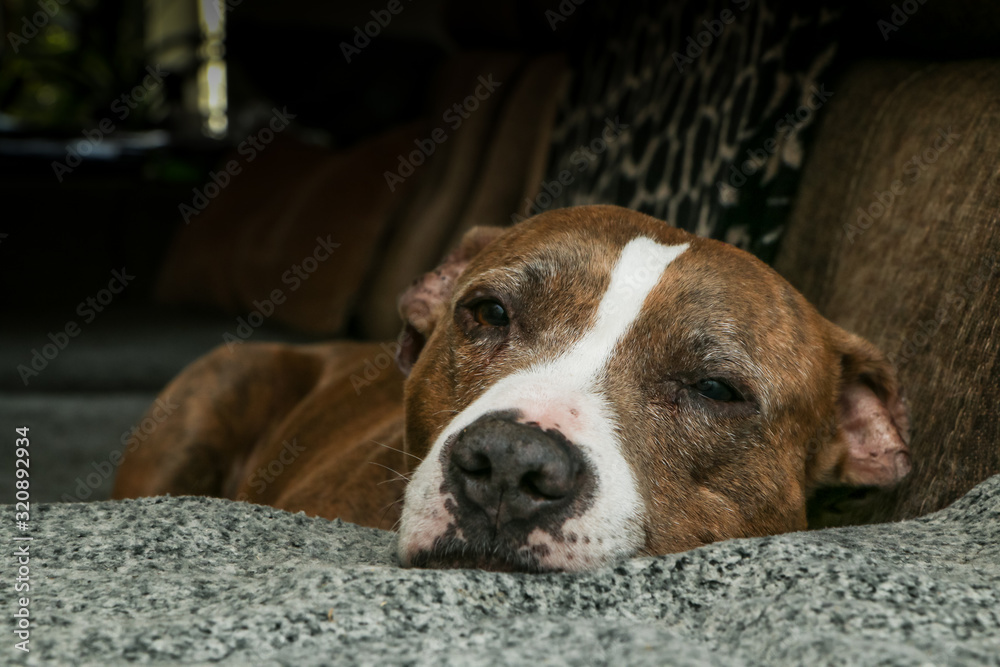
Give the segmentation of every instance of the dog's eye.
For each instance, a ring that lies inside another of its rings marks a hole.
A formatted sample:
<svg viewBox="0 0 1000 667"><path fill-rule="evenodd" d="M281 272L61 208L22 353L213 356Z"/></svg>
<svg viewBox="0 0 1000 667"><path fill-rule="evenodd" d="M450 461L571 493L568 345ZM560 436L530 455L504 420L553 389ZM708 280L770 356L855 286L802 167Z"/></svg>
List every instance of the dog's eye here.
<svg viewBox="0 0 1000 667"><path fill-rule="evenodd" d="M705 379L699 381L694 385L694 389L702 396L709 399L720 402L731 402L744 400L738 391L724 381L717 379Z"/></svg>
<svg viewBox="0 0 1000 667"><path fill-rule="evenodd" d="M481 325L495 327L506 327L509 323L509 318L505 309L499 302L492 300L484 300L479 302L472 307L472 311L476 321Z"/></svg>

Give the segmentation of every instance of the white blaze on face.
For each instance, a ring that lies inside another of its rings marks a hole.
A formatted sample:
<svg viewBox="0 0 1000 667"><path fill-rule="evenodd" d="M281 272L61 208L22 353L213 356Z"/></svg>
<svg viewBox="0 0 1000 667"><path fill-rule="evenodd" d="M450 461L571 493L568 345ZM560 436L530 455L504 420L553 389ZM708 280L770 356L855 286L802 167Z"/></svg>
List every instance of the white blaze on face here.
<svg viewBox="0 0 1000 667"><path fill-rule="evenodd" d="M444 532L453 518L447 511L440 491L445 475L440 462L442 450L448 438L489 412L519 410L524 422L537 422L544 428L555 428L581 449L596 475L594 504L583 514L567 521L565 527L578 536L573 548L588 558L565 560L565 548L552 549L542 566L570 569L584 565L593 566L634 553L643 543L643 510L634 475L623 455L617 432L618 418L601 390L601 377L617 346L639 316L646 299L669 264L686 250L689 244L667 246L641 236L626 244L613 270L608 287L598 307L592 327L564 353L552 361L527 368L501 379L452 420L439 436L407 486L399 536L399 554L405 565L415 553L432 547L435 539ZM533 544L545 538L533 534ZM581 542L584 536L589 537L588 545Z"/></svg>

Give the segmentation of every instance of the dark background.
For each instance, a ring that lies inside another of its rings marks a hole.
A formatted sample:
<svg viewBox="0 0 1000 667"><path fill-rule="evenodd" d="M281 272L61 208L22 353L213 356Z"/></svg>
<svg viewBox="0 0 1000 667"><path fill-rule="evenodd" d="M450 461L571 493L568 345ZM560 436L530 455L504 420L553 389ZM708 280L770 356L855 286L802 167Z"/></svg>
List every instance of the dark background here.
<svg viewBox="0 0 1000 667"><path fill-rule="evenodd" d="M228 13L224 49L228 72L228 134L217 137L204 136L202 121L185 91L196 79L203 37L196 28L176 33L165 43L149 36L150 6L136 0L93 0L57 5L59 11L15 54L8 36L0 48L0 202L0 294L4 326L16 326L20 314L76 306L79 300L107 283L109 267L125 265L136 270L136 280L120 301L147 301L164 249L180 221L177 208L222 156L264 120L272 105L294 112L297 137L332 149L342 148L420 114L427 84L437 64L465 49L519 50L534 53L562 50L575 57L601 35L587 20L603 0L586 0L557 32L550 31L543 12L559 6L559 1L509 1L480 8L458 2L401 0L405 10L349 64L337 45L354 37L353 28L371 20L369 12L384 9L384 1L348 2L243 0ZM893 11L891 2L847 3L841 50L851 58L884 57L969 58L997 54L999 27L972 2L949 3L948 12L934 12L929 2L910 18L908 27L884 41L874 25ZM168 49L183 52L157 96L131 113L103 142L110 147L128 135L161 130L163 147L133 150L122 144L118 158L89 159L58 183L50 163L65 157L66 145L111 116L111 103L142 80L145 67ZM0 20L4 36L22 31L24 20L42 10L35 0L3 0Z"/></svg>

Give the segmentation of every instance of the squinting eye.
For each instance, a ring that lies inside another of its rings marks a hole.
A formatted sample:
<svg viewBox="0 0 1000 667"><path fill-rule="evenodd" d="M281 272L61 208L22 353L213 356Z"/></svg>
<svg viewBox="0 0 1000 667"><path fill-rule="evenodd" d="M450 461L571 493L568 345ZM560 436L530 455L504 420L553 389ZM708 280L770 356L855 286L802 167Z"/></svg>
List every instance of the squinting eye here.
<svg viewBox="0 0 1000 667"><path fill-rule="evenodd" d="M726 402L741 401L743 399L736 390L723 381L715 379L705 379L698 382L694 385L694 389L704 397L715 401Z"/></svg>
<svg viewBox="0 0 1000 667"><path fill-rule="evenodd" d="M474 305L472 311L476 321L481 325L495 327L506 327L509 323L509 318L504 308L499 302L491 300L484 300Z"/></svg>

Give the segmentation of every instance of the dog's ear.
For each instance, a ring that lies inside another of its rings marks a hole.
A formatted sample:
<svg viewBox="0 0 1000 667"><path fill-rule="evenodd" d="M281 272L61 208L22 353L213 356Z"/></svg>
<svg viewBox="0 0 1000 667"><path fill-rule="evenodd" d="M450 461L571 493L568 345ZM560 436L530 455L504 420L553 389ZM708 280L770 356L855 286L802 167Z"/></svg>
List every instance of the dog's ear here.
<svg viewBox="0 0 1000 667"><path fill-rule="evenodd" d="M456 281L474 257L495 239L508 230L501 227L475 227L467 231L456 248L449 253L437 268L416 279L401 296L398 303L399 311L404 323L404 328L400 338L397 354L397 363L404 374L408 375L431 333L446 310L452 295Z"/></svg>
<svg viewBox="0 0 1000 667"><path fill-rule="evenodd" d="M813 486L828 486L891 487L905 477L911 469L909 448L909 422L907 409L893 367L875 346L863 339L832 325L834 332L833 340L841 365L835 435L832 445L824 448L807 462L807 477Z"/></svg>

